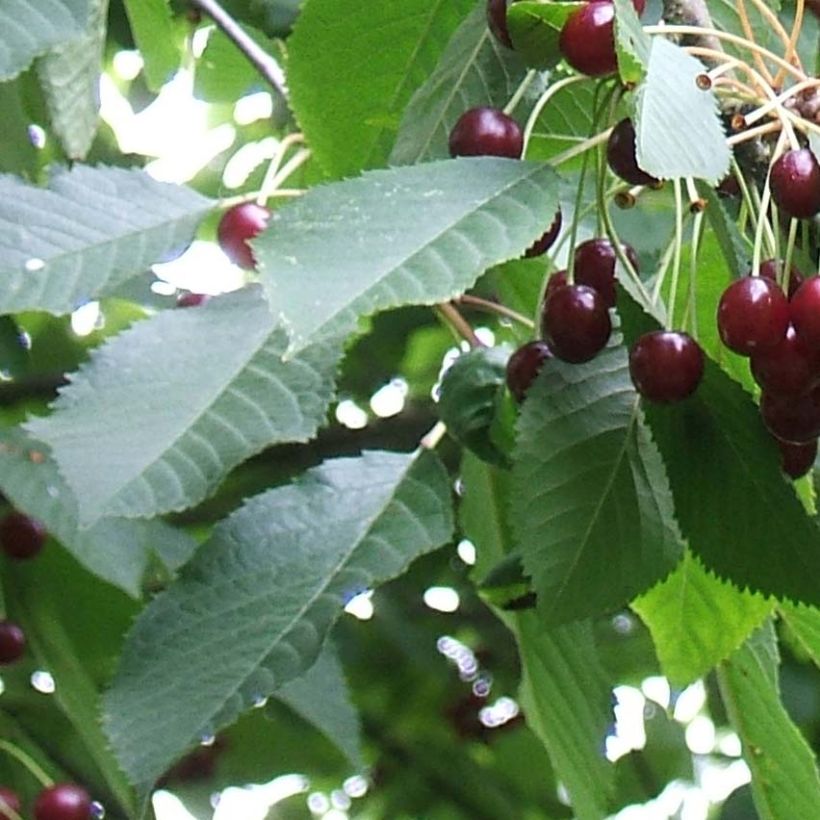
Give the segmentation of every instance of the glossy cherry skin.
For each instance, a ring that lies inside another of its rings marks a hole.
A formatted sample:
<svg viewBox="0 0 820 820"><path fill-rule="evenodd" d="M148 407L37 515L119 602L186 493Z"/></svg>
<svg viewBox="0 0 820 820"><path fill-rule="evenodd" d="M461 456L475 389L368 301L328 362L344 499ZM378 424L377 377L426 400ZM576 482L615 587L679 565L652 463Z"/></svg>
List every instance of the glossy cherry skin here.
<svg viewBox="0 0 820 820"><path fill-rule="evenodd" d="M694 392L702 379L704 368L704 355L698 343L686 333L660 330L644 334L635 343L630 352L629 361L630 375L637 391L645 398L655 403L670 403L683 400Z"/></svg>
<svg viewBox="0 0 820 820"><path fill-rule="evenodd" d="M574 255L574 274L576 282L595 288L600 293L608 307L614 307L616 303L616 280L615 271L617 260L617 255L614 247L607 238L597 238L585 241L576 247ZM631 246L624 244L623 249L636 271L640 271L637 255Z"/></svg>
<svg viewBox="0 0 820 820"><path fill-rule="evenodd" d="M11 557L22 560L32 558L40 552L46 540L47 533L43 525L38 521L18 511L11 511L0 522L0 545L5 553Z"/></svg>
<svg viewBox="0 0 820 820"><path fill-rule="evenodd" d="M769 259L761 263L759 271L761 276L773 281L777 281L783 266L783 260ZM803 274L792 264L790 271L788 286L788 296L790 300L804 280Z"/></svg>
<svg viewBox="0 0 820 820"><path fill-rule="evenodd" d="M747 276L732 283L724 292L719 303L717 315L718 329L723 343L733 351L742 355L749 355L775 346L784 339L789 323L789 303L778 285L767 278Z"/></svg>
<svg viewBox="0 0 820 820"><path fill-rule="evenodd" d="M26 645L25 634L20 626L12 622L3 619L0 623L0 665L14 663L22 657L25 651Z"/></svg>
<svg viewBox="0 0 820 820"><path fill-rule="evenodd" d="M776 439L781 455L781 466L784 472L793 479L797 479L808 473L813 466L817 456L818 446L816 439L800 444L786 442Z"/></svg>
<svg viewBox="0 0 820 820"><path fill-rule="evenodd" d="M237 265L246 269L254 269L257 264L251 247L248 241L261 233L267 225L271 214L270 210L253 202L238 204L225 212L220 221L217 230L218 243L227 256Z"/></svg>
<svg viewBox="0 0 820 820"><path fill-rule="evenodd" d="M526 258L531 258L539 256L547 252L555 242L560 232L562 225L562 214L559 208L552 223L545 233L530 246L524 254Z"/></svg>
<svg viewBox="0 0 820 820"><path fill-rule="evenodd" d="M658 180L645 172L638 166L636 154L636 135L633 123L628 117L618 123L614 128L608 139L606 149L608 165L615 175L632 185L649 185L656 184Z"/></svg>
<svg viewBox="0 0 820 820"><path fill-rule="evenodd" d="M513 49L513 44L509 32L507 22L507 8L511 0L487 0L486 16L489 29L499 42L508 48Z"/></svg>
<svg viewBox="0 0 820 820"><path fill-rule="evenodd" d="M556 288L547 298L542 309L541 324L542 335L555 356L567 362L580 363L591 359L604 348L611 334L611 320L604 300L596 290L587 286L575 284Z"/></svg>
<svg viewBox="0 0 820 820"><path fill-rule="evenodd" d="M820 277L814 276L806 279L799 287L793 296L790 305L791 319L799 338L813 349L820 350Z"/></svg>
<svg viewBox="0 0 820 820"><path fill-rule="evenodd" d="M92 801L87 791L79 785L68 783L60 783L45 789L38 795L34 805L34 814L35 820L89 820Z"/></svg>
<svg viewBox="0 0 820 820"><path fill-rule="evenodd" d="M810 392L797 396L763 392L761 399L761 412L765 425L775 437L783 441L795 443L806 443L820 436L820 390L816 388Z"/></svg>
<svg viewBox="0 0 820 820"><path fill-rule="evenodd" d="M806 346L798 337L794 330L790 325L784 338L773 347L753 353L751 357L751 368L755 379L764 391L773 393L794 395L804 393L815 387L820 379L820 357Z"/></svg>
<svg viewBox="0 0 820 820"><path fill-rule="evenodd" d="M21 812L21 802L19 797L15 792L8 788L0 786L0 820L11 820L11 815L5 812L3 808L9 808L20 816Z"/></svg>
<svg viewBox="0 0 820 820"><path fill-rule="evenodd" d="M571 14L562 28L559 40L559 48L566 61L578 72L591 76L601 76L613 73L617 70L617 59L615 47L613 25L615 15L613 2L596 0L588 3Z"/></svg>
<svg viewBox="0 0 820 820"><path fill-rule="evenodd" d="M527 392L545 363L552 355L548 345L543 340L537 340L528 343L517 349L509 358L506 370L506 382L510 391L518 402L523 401Z"/></svg>
<svg viewBox="0 0 820 820"><path fill-rule="evenodd" d="M797 218L809 218L820 212L820 165L811 150L804 148L789 151L783 154L772 166L770 174L770 181L772 197L781 210L789 216Z"/></svg>
<svg viewBox="0 0 820 820"><path fill-rule="evenodd" d="M496 156L519 159L523 150L523 132L517 122L499 109L488 107L477 107L464 112L453 127L449 137L449 148L451 156Z"/></svg>
<svg viewBox="0 0 820 820"><path fill-rule="evenodd" d="M191 307L195 307L203 304L210 299L210 295L194 292L189 292L178 295L176 306L180 308Z"/></svg>

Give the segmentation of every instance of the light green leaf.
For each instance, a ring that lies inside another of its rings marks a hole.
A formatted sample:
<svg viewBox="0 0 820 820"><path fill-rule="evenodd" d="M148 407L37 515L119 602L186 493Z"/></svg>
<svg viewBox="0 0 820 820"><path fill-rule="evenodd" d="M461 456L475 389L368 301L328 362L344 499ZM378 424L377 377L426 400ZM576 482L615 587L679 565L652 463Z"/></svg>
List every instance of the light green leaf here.
<svg viewBox="0 0 820 820"><path fill-rule="evenodd" d="M99 106L99 84L107 26L108 0L89 0L89 17L87 26L82 36L53 50L38 62L38 74L45 98L52 127L63 147L68 158L78 160L84 158L90 149L97 129Z"/></svg>
<svg viewBox="0 0 820 820"><path fill-rule="evenodd" d="M718 113L718 104L713 91L699 89L695 79L706 70L702 63L662 37L656 37L652 40L646 79L639 89L636 102L636 143L638 163L643 170L660 180L686 177L701 178L713 184L719 183L728 172L731 154Z"/></svg>
<svg viewBox="0 0 820 820"><path fill-rule="evenodd" d="M526 65L517 53L500 45L488 30L485 5L479 4L457 29L432 74L416 91L405 110L390 160L393 165L409 164L448 156L448 140L450 132L456 121L466 110L478 106L504 107L526 74Z"/></svg>
<svg viewBox="0 0 820 820"><path fill-rule="evenodd" d="M179 67L182 55L180 46L183 38L177 36L172 14L168 0L124 0L125 9L134 39L144 62L144 76L149 89L157 91L170 79Z"/></svg>
<svg viewBox="0 0 820 820"><path fill-rule="evenodd" d="M12 176L0 176L0 314L28 310L43 310L58 314L72 312L78 305L109 292L128 279L143 272L165 254L190 241L200 221L214 204L191 189L156 182L142 170L76 166L71 171L59 170L53 174L48 188L33 187Z"/></svg>
<svg viewBox="0 0 820 820"><path fill-rule="evenodd" d="M134 783L147 788L186 748L228 723L261 696L266 696L305 672L316 660L328 631L350 596L398 575L414 558L447 542L453 529L449 480L435 455L370 452L360 457L333 460L304 474L296 483L254 497L218 527L185 568L180 578L146 608L128 638L115 681L106 698L106 729L120 764Z"/></svg>
<svg viewBox="0 0 820 820"><path fill-rule="evenodd" d="M667 579L633 602L632 606L650 630L664 673L675 686L685 686L702 677L715 665L737 649L771 612L774 605L761 596L742 591L710 574L691 553L687 552L682 562Z"/></svg>
<svg viewBox="0 0 820 820"><path fill-rule="evenodd" d="M652 42L650 37L644 33L640 20L633 4L632 0L614 0L616 12L615 27L615 41L618 60L619 75L624 83L636 83L644 78L647 71Z"/></svg>
<svg viewBox="0 0 820 820"><path fill-rule="evenodd" d="M84 33L89 14L89 0L12 0L4 0L0 5L0 80L11 79L28 67L34 58L43 54L56 46L64 44Z"/></svg>
<svg viewBox="0 0 820 820"><path fill-rule="evenodd" d="M362 764L359 720L357 713L349 697L344 672L336 651L332 644L328 643L324 647L316 662L299 678L286 684L276 692L275 697L287 705L329 738L343 753L354 767L361 768Z"/></svg>
<svg viewBox="0 0 820 820"><path fill-rule="evenodd" d="M629 376L626 350L617 331L608 347L591 362L574 366L555 360L543 369L529 393L520 417L513 470L513 517L517 543L522 547L525 571L534 579L540 615L550 623L561 623L618 608L668 574L683 554L674 519L672 498L663 463L646 427L640 405Z"/></svg>
<svg viewBox="0 0 820 820"><path fill-rule="evenodd" d="M166 311L136 325L100 347L60 393L52 415L30 421L27 428L50 445L65 477L78 499L83 523L91 523L104 515L147 516L187 508L207 497L231 468L272 443L309 440L324 419L332 395L335 372L341 356L341 339L330 335L287 362L282 361L288 337L272 315L259 287L252 287L213 299L197 309Z"/></svg>
<svg viewBox="0 0 820 820"><path fill-rule="evenodd" d="M820 668L820 609L817 608L784 604L778 607L779 614L788 626L800 645L816 665Z"/></svg>
<svg viewBox="0 0 820 820"><path fill-rule="evenodd" d="M332 177L340 177L356 173L362 169L382 166L389 156L402 113L413 93L434 69L452 34L474 4L474 0L382 0L378 3L339 4L336 0L307 0L288 40L288 77L294 111L318 161ZM339 71L344 71L344 82L339 81Z"/></svg>
<svg viewBox="0 0 820 820"><path fill-rule="evenodd" d="M141 597L143 578L153 555L158 557L173 570L191 555L197 545L194 539L159 520L144 521L104 518L88 529L80 528L76 501L44 445L28 437L20 430L6 429L0 435L0 490L19 509L43 522L47 529L86 569L134 597Z"/></svg>
<svg viewBox="0 0 820 820"><path fill-rule="evenodd" d="M510 36L515 50L530 67L546 69L552 67L561 60L559 45L560 33L568 18L577 10L586 4L582 2L545 2L537 0L521 0L508 7L507 20Z"/></svg>
<svg viewBox="0 0 820 820"><path fill-rule="evenodd" d="M790 719L779 697L777 681L777 648L773 625L769 622L718 668L718 683L730 719L741 739L745 758L752 772L752 791L760 820L785 820L814 816L820 803L820 780L812 751L798 729Z"/></svg>
<svg viewBox="0 0 820 820"><path fill-rule="evenodd" d="M367 173L362 178L313 189L297 201L277 211L278 219L253 243L260 263L260 276L275 305L283 313L292 335L292 352L301 350L330 325L351 332L359 316L406 304L438 304L466 290L485 269L506 259L518 257L554 218L557 207L557 177L551 167L512 160L484 157L459 159Z"/></svg>

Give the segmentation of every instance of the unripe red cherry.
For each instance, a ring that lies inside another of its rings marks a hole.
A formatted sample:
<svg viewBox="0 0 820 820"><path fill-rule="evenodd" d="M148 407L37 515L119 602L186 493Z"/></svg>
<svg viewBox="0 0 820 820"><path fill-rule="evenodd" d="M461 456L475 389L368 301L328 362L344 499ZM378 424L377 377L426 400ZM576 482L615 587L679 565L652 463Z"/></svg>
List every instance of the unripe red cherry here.
<svg viewBox="0 0 820 820"><path fill-rule="evenodd" d="M562 214L559 207L552 223L545 233L530 246L524 254L526 258L533 258L541 255L547 252L552 246L556 240L560 232L562 225Z"/></svg>
<svg viewBox="0 0 820 820"><path fill-rule="evenodd" d="M267 226L271 214L270 209L252 202L247 202L235 206L226 211L219 223L217 230L218 244L232 262L245 269L253 269L257 264L249 241L261 233Z"/></svg>
<svg viewBox="0 0 820 820"><path fill-rule="evenodd" d="M816 439L800 444L786 442L776 439L781 455L781 466L784 472L793 479L797 479L808 473L813 466L817 456L818 444Z"/></svg>
<svg viewBox="0 0 820 820"><path fill-rule="evenodd" d="M3 619L0 623L0 665L10 664L19 660L25 652L26 644L25 635L21 627L15 623Z"/></svg>
<svg viewBox="0 0 820 820"><path fill-rule="evenodd" d="M607 238L594 238L586 241L577 246L574 253L575 277L576 282L592 287L600 293L608 307L614 307L616 303L616 280L615 271L617 259L617 255L614 247ZM624 244L623 249L636 271L640 271L637 255L631 246Z"/></svg>
<svg viewBox="0 0 820 820"><path fill-rule="evenodd" d="M608 165L615 175L632 185L650 185L655 184L659 181L641 169L638 165L636 151L636 133L631 119L625 118L614 127L608 139L606 149Z"/></svg>
<svg viewBox="0 0 820 820"><path fill-rule="evenodd" d="M777 438L783 441L794 443L806 443L820 436L820 390L816 388L808 393L797 396L763 392L761 399L761 414L768 430Z"/></svg>
<svg viewBox="0 0 820 820"><path fill-rule="evenodd" d="M512 0L487 0L487 4L486 15L489 29L499 42L508 48L513 49L513 44L509 32L507 22L507 8Z"/></svg>
<svg viewBox="0 0 820 820"><path fill-rule="evenodd" d="M815 387L820 379L820 358L801 341L790 325L784 338L773 347L753 353L751 357L751 368L755 379L765 392L794 395L804 393Z"/></svg>
<svg viewBox="0 0 820 820"><path fill-rule="evenodd" d="M724 291L718 306L717 321L719 332L723 343L732 350L742 355L748 355L775 346L784 339L789 323L789 303L777 284L761 276L748 276L734 282Z"/></svg>
<svg viewBox="0 0 820 820"><path fill-rule="evenodd" d="M659 403L669 403L683 400L694 392L702 379L704 368L704 358L702 350L696 341L686 333L671 331L652 331L641 336L635 343L630 352L629 361L630 374L637 391L648 400Z"/></svg>
<svg viewBox="0 0 820 820"><path fill-rule="evenodd" d="M783 260L769 259L761 263L759 271L760 275L775 282L780 278L781 271L783 267ZM788 286L788 296L790 300L804 280L803 276L798 267L791 265Z"/></svg>
<svg viewBox="0 0 820 820"><path fill-rule="evenodd" d="M46 529L39 521L18 511L11 511L0 522L0 545L5 553L11 557L22 560L32 558L40 552L45 542L47 535Z"/></svg>
<svg viewBox="0 0 820 820"><path fill-rule="evenodd" d="M611 334L611 322L608 310L603 299L597 291L587 286L574 284L555 289L547 298L542 309L541 332L555 356L567 362L580 363L591 359L604 348Z"/></svg>
<svg viewBox="0 0 820 820"><path fill-rule="evenodd" d="M499 109L488 107L477 107L468 110L462 114L451 131L449 138L449 148L451 156L496 156L519 159L523 150L523 132L516 121Z"/></svg>
<svg viewBox="0 0 820 820"><path fill-rule="evenodd" d="M12 790L6 787L0 786L0 820L11 820L11 815L3 809L10 809L15 812L19 816L22 810L20 797Z"/></svg>
<svg viewBox="0 0 820 820"><path fill-rule="evenodd" d="M563 26L559 40L559 48L563 56L572 67L581 73L591 76L600 76L613 73L617 70L617 57L615 47L613 25L615 14L613 3L608 0L594 0L573 12Z"/></svg>
<svg viewBox="0 0 820 820"><path fill-rule="evenodd" d="M67 783L61 783L44 789L38 796L34 805L34 814L35 820L89 820L92 802L89 793L83 788L75 784Z"/></svg>
<svg viewBox="0 0 820 820"><path fill-rule="evenodd" d="M799 338L810 347L815 350L820 350L820 277L814 276L808 278L802 283L794 294L789 306L791 319Z"/></svg>
<svg viewBox="0 0 820 820"><path fill-rule="evenodd" d="M772 197L781 210L789 216L797 218L809 218L820 212L820 165L810 148L790 150L780 156L772 166L770 174L770 181Z"/></svg>
<svg viewBox="0 0 820 820"><path fill-rule="evenodd" d="M552 355L548 346L543 340L537 340L528 343L517 349L509 358L506 369L506 382L510 391L517 401L523 401L527 392L545 363Z"/></svg>

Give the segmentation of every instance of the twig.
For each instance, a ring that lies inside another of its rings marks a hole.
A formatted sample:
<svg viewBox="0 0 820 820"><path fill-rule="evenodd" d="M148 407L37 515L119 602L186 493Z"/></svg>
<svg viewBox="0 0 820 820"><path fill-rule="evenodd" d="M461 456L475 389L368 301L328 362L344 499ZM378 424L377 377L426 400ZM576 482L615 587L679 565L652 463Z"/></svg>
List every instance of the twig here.
<svg viewBox="0 0 820 820"><path fill-rule="evenodd" d="M516 321L532 329L534 325L533 321L514 310L498 303L489 301L469 294L464 294L458 300L460 303L488 313L493 313Z"/></svg>
<svg viewBox="0 0 820 820"><path fill-rule="evenodd" d="M437 311L448 325L459 335L473 348L486 347L470 325L464 318L452 302L445 302L436 306Z"/></svg>

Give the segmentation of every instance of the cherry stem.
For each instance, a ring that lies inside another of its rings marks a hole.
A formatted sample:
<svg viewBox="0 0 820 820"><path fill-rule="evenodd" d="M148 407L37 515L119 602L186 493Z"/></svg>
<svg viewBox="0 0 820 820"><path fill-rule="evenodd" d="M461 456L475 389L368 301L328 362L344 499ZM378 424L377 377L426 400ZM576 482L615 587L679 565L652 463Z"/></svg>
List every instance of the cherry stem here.
<svg viewBox="0 0 820 820"><path fill-rule="evenodd" d="M0 751L4 751L24 766L40 783L43 787L47 788L53 786L54 782L50 776L28 755L11 742L0 739Z"/></svg>
<svg viewBox="0 0 820 820"><path fill-rule="evenodd" d="M502 304L483 299L483 298L468 294L464 294L458 300L459 303L485 312L495 314L515 321L533 330L536 324L525 316L510 308Z"/></svg>
<svg viewBox="0 0 820 820"><path fill-rule="evenodd" d="M190 0L192 6L199 9L210 17L216 25L237 47L280 96L287 98L284 75L278 63L253 40L216 0Z"/></svg>
<svg viewBox="0 0 820 820"><path fill-rule="evenodd" d="M658 264L658 271L652 293L651 300L651 304L656 308L661 305L660 299L661 294L672 259L675 247L675 239L673 235L664 251Z"/></svg>
<svg viewBox="0 0 820 820"><path fill-rule="evenodd" d="M667 321L666 326L668 330L674 329L673 321L675 310L681 265L681 252L683 240L683 215L684 211L683 204L682 187L679 179L674 179L673 184L675 199L675 230L673 250L673 264L672 279L667 311Z"/></svg>
<svg viewBox="0 0 820 820"><path fill-rule="evenodd" d="M750 43L756 43L753 30L747 14L744 0L736 0L736 7L744 34ZM754 59L761 73L766 79L770 85L773 84L773 77L769 71L762 56L759 52L754 52Z"/></svg>
<svg viewBox="0 0 820 820"><path fill-rule="evenodd" d="M789 41L786 50L785 59L788 64L796 57L796 47L802 27L805 5L804 0L796 0L795 16ZM781 67L774 79L774 85L779 86L785 78L786 71Z"/></svg>
<svg viewBox="0 0 820 820"><path fill-rule="evenodd" d="M3 798L0 794L0 813L9 820L24 820Z"/></svg>
<svg viewBox="0 0 820 820"><path fill-rule="evenodd" d="M758 224L755 233L755 238L753 252L752 276L760 276L760 268L763 233L763 222L768 211L771 197L771 164L766 178L760 204ZM786 138L785 132L780 135L772 157L772 165L782 153L785 146Z"/></svg>
<svg viewBox="0 0 820 820"><path fill-rule="evenodd" d="M789 33L786 31L777 15L773 13L763 0L751 0L763 17L767 20L786 46L788 46L790 39Z"/></svg>
<svg viewBox="0 0 820 820"><path fill-rule="evenodd" d="M766 102L754 111L747 114L743 115L746 125L750 126L794 96L807 88L813 87L817 87L820 83L816 78L808 78L790 87L780 94Z"/></svg>
<svg viewBox="0 0 820 820"><path fill-rule="evenodd" d="M689 277L687 305L682 324L684 329L689 328L693 337L697 339L698 334L696 288L698 267L698 258L705 214L702 212L697 212L693 219Z"/></svg>
<svg viewBox="0 0 820 820"><path fill-rule="evenodd" d="M548 161L551 166L556 167L578 156L608 140L613 128L611 127L596 135L585 140L572 148L565 151L553 157Z"/></svg>
<svg viewBox="0 0 820 820"><path fill-rule="evenodd" d="M745 130L728 138L726 143L730 146L738 145L752 140L769 133L777 132L782 130L782 122L779 120L768 123Z"/></svg>
<svg viewBox="0 0 820 820"><path fill-rule="evenodd" d="M782 285L784 293L788 294L790 284L792 260L793 258L798 227L800 220L792 218L790 222L786 248L783 264Z"/></svg>
<svg viewBox="0 0 820 820"><path fill-rule="evenodd" d="M525 76L504 108L503 113L511 115L538 74L538 70L530 69Z"/></svg>
<svg viewBox="0 0 820 820"><path fill-rule="evenodd" d="M258 205L264 206L274 189L279 186L277 184L277 177L285 155L290 147L305 140L301 133L292 133L284 137L279 143L272 156L256 199Z"/></svg>
<svg viewBox="0 0 820 820"><path fill-rule="evenodd" d="M765 240L770 257L776 255L776 248L778 240L777 233L772 227L773 223L770 219L768 209L762 210L762 201L760 192L754 186L750 189L752 206L751 213L756 215L757 220L762 220L765 233ZM755 230L757 230L758 221L755 221Z"/></svg>
<svg viewBox="0 0 820 820"><path fill-rule="evenodd" d="M443 320L455 333L466 341L473 348L487 347L476 334L472 327L464 318L452 302L445 302L436 306L435 310Z"/></svg>
<svg viewBox="0 0 820 820"><path fill-rule="evenodd" d="M252 192L231 197L227 197L219 200L218 205L220 209L228 209L236 205L252 201L257 201L259 197L259 191ZM268 199L280 197L285 198L294 198L302 196L307 192L307 189L288 189L278 188L268 194Z"/></svg>
<svg viewBox="0 0 820 820"><path fill-rule="evenodd" d="M560 80L549 87L541 96L533 108L529 116L523 132L523 149L522 156L526 156L528 145L538 119L545 106L554 95L564 88L576 83L589 80L590 78L584 75L575 75Z"/></svg>
<svg viewBox="0 0 820 820"><path fill-rule="evenodd" d="M442 422L438 421L421 439L419 443L421 448L432 450L440 443L447 431L446 425Z"/></svg>

